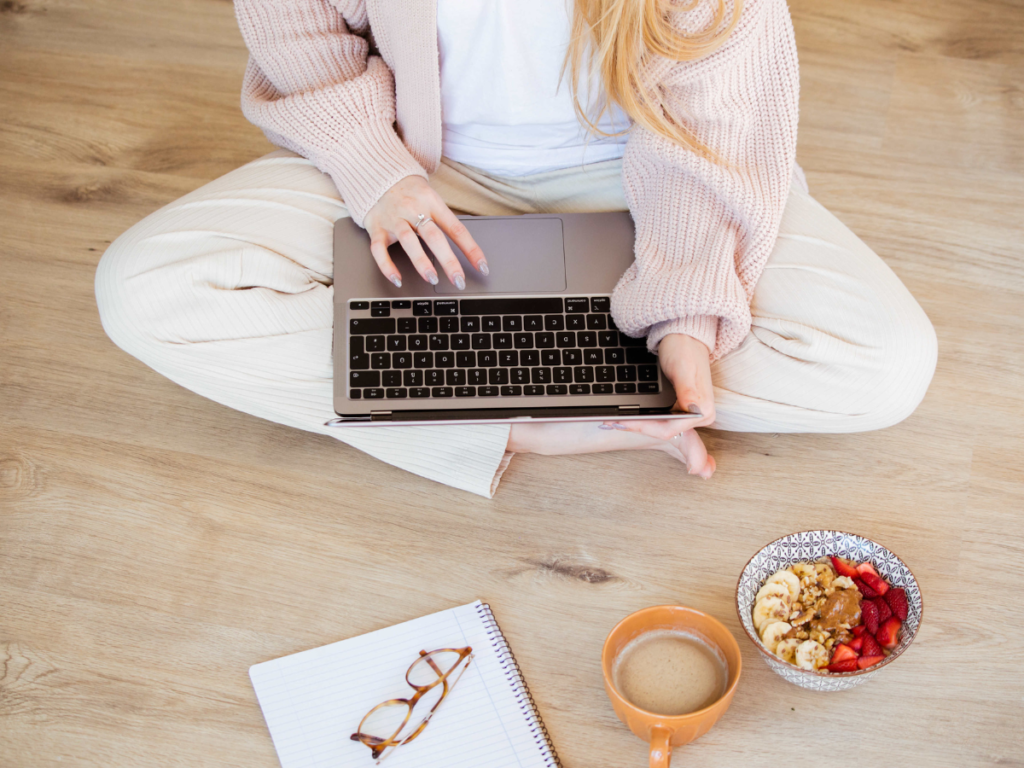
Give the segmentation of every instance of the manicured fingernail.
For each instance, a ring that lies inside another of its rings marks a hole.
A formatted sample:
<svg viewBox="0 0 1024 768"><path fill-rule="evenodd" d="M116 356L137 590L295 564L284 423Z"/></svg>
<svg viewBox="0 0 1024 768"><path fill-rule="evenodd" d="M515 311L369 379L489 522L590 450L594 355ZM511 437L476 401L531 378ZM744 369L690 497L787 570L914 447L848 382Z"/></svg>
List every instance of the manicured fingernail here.
<svg viewBox="0 0 1024 768"><path fill-rule="evenodd" d="M427 273L426 278L429 283L436 286L439 282L437 274L432 271Z"/></svg>
<svg viewBox="0 0 1024 768"><path fill-rule="evenodd" d="M396 287L401 288L402 286L402 282L399 276L393 274L390 278L391 281Z"/></svg>
<svg viewBox="0 0 1024 768"><path fill-rule="evenodd" d="M613 429L615 429L623 431L630 431L624 425L616 423L615 423L611 425Z"/></svg>
<svg viewBox="0 0 1024 768"><path fill-rule="evenodd" d="M597 427L602 430L612 430L615 428L611 425L605 424L601 424Z"/></svg>
<svg viewBox="0 0 1024 768"><path fill-rule="evenodd" d="M481 259L478 263L478 268L479 272L485 276L489 276L489 266L485 260Z"/></svg>
<svg viewBox="0 0 1024 768"><path fill-rule="evenodd" d="M702 412L698 405L693 403L687 405L687 411L692 414L702 415Z"/></svg>
<svg viewBox="0 0 1024 768"><path fill-rule="evenodd" d="M461 274L456 274L453 279L456 287L460 290L464 290L466 286L464 278Z"/></svg>

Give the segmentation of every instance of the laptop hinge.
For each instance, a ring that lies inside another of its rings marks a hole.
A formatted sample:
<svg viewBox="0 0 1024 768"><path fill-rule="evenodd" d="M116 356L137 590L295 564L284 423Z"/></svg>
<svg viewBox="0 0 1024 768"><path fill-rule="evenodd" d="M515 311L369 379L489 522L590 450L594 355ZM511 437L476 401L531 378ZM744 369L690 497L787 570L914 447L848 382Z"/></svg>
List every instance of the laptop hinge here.
<svg viewBox="0 0 1024 768"><path fill-rule="evenodd" d="M392 417L392 412L388 410L371 410L370 416L372 421L390 421Z"/></svg>

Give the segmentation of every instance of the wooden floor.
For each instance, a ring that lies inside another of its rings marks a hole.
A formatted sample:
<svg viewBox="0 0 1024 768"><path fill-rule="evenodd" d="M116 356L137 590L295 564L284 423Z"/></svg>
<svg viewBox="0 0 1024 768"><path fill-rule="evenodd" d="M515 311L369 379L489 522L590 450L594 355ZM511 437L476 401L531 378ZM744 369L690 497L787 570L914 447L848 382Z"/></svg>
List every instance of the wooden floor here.
<svg viewBox="0 0 1024 768"><path fill-rule="evenodd" d="M911 419L883 432L845 436L707 435L720 469L710 483L688 477L665 457L634 454L515 459L493 502L451 490L387 466L340 444L241 415L183 390L113 347L100 328L91 288L95 265L111 239L154 209L270 149L238 109L246 53L225 0L0 0L0 764L4 766L275 766L276 757L247 676L248 665L480 598L489 601L512 643L567 768L643 765L645 748L617 721L602 691L598 660L604 635L626 613L651 604L680 602L714 613L741 637L746 668L734 705L717 728L678 756L677 765L724 767L842 764L930 766L1024 765L1024 596L1024 213L1024 2L1010 0L792 0L804 82L799 156L814 194L883 256L919 299L937 328L941 352L932 390ZM802 692L769 672L740 631L732 601L737 576L748 557L768 540L796 530L835 526L875 538L901 555L920 578L928 608L916 644L880 679L848 694Z"/></svg>

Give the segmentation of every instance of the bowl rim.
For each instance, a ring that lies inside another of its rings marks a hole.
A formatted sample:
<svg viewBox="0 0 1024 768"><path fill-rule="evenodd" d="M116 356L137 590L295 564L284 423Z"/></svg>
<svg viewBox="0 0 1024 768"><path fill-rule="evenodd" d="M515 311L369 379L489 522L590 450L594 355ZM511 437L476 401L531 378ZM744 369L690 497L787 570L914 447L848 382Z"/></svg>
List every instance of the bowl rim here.
<svg viewBox="0 0 1024 768"><path fill-rule="evenodd" d="M920 583L911 569L897 554L887 547L867 537L854 533L837 529L806 529L781 536L765 544L751 556L741 570L737 582L735 593L735 601L738 620L745 634L753 643L756 649L770 661L786 664L793 670L817 679L851 679L857 676L875 672L899 658L912 644L924 620L924 601ZM739 600L739 590L745 572L754 558L773 544L791 537L809 533L825 533L827 532L836 533L861 539L882 548L898 560L909 572L918 592L921 608L917 628L907 644L901 649L889 655L884 661L870 667L849 672L821 674L815 670L806 670L784 661L775 655L767 651L759 640L751 634L744 623Z"/></svg>

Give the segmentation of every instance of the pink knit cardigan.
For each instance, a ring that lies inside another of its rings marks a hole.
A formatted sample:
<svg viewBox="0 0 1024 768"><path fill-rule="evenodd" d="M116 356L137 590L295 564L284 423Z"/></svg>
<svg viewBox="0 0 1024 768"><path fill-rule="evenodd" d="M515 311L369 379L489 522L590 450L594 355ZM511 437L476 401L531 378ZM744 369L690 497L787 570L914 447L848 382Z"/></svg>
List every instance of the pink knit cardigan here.
<svg viewBox="0 0 1024 768"><path fill-rule="evenodd" d="M746 0L739 24L722 48L701 60L682 63L656 58L647 65L646 78L661 89L667 111L728 162L717 164L637 125L632 129L623 158L623 185L636 228L635 261L615 287L611 310L620 329L635 337L646 335L652 352L667 333L685 333L706 343L715 360L738 346L750 330L750 298L777 236L795 159L799 84L795 40L785 0ZM276 144L306 156L333 179L358 224L387 189L408 175L426 176L438 167L443 143L435 0L234 0L240 27L251 54L242 92L242 111ZM708 26L713 3L704 0L693 10L676 14L677 27L692 31Z"/></svg>

